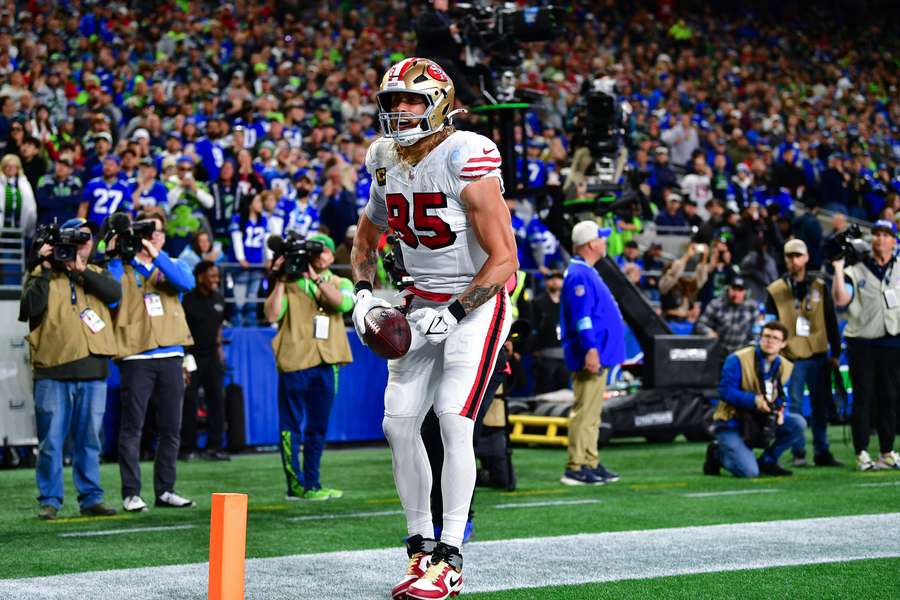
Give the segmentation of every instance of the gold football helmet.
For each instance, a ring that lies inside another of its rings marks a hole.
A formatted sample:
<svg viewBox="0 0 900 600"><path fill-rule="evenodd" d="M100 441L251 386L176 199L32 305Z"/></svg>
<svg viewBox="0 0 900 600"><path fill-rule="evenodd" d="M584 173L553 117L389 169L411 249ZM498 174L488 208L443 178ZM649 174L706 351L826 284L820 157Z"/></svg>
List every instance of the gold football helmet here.
<svg viewBox="0 0 900 600"><path fill-rule="evenodd" d="M402 146L408 146L425 137L435 133L451 122L452 116L458 112L453 110L455 96L453 83L441 67L436 63L428 59L411 57L393 65L385 74L376 97L379 107L379 121L384 135L393 139ZM425 99L426 109L423 115L400 111L392 111L391 96L397 93L412 93L420 95Z"/></svg>

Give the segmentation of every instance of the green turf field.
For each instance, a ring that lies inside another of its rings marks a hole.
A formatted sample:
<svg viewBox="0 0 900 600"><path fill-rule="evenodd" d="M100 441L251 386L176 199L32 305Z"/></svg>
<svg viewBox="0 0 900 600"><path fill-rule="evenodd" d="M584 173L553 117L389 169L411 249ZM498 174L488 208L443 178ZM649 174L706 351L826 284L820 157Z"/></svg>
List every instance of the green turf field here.
<svg viewBox="0 0 900 600"><path fill-rule="evenodd" d="M147 513L102 519L78 517L70 469L66 469L66 503L57 522L37 521L33 470L0 471L0 580L111 569L205 562L208 558L209 493L216 490L250 494L247 557L256 558L335 551L399 547L405 530L391 475L389 451L385 448L357 449L328 449L323 462L323 484L345 490L345 498L324 503L286 502L280 460L276 454L244 455L229 463L179 462L178 492L198 500L198 510L152 509ZM622 474L622 481L602 487L564 487L557 482L566 458L564 449L516 448L513 454L520 486L516 492L479 489L476 498L476 541L824 517L900 512L900 472L855 473L851 468L853 451L841 442L841 430L832 429L833 452L849 466L836 469L797 469L792 478L739 480L727 475L707 478L700 473L705 444L679 442L668 444L617 442L602 452L603 463ZM788 585L800 597L842 597L890 598L900 596L900 559L884 559L590 584L578 587L478 594L476 598L729 597L729 590L748 590L742 597L774 597ZM104 464L101 472L109 503L120 508L118 466ZM70 537L82 532L175 526L183 528L86 537ZM143 463L144 479L152 488L152 464ZM695 496L718 492L739 492L731 495ZM534 508L510 505L535 503ZM326 518L342 513L346 518Z"/></svg>

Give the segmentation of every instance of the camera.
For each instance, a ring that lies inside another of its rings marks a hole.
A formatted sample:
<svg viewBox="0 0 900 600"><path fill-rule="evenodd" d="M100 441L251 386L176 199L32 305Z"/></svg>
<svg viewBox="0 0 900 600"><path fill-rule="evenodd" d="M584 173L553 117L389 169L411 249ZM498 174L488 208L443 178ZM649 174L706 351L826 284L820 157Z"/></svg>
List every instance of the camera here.
<svg viewBox="0 0 900 600"><path fill-rule="evenodd" d="M862 239L862 233L858 225L853 224L843 231L834 233L827 237L823 248L826 260L829 262L844 259L847 266L861 262L868 256L871 250L870 246L866 241Z"/></svg>
<svg viewBox="0 0 900 600"><path fill-rule="evenodd" d="M91 234L76 228L69 228L61 229L56 221L49 224L41 225L37 230L34 238L33 247L38 250L45 244L53 246L52 262L60 264L74 260L79 246L91 239Z"/></svg>
<svg viewBox="0 0 900 600"><path fill-rule="evenodd" d="M488 0L476 0L472 2L460 2L455 4L453 14L460 22L460 30L467 46L475 47L491 58L491 63L501 69L515 68L521 63L522 57L520 42L549 41L557 37L562 28L562 10L552 6L519 7L508 2L499 7Z"/></svg>
<svg viewBox="0 0 900 600"><path fill-rule="evenodd" d="M154 219L147 219L133 222L127 213L115 213L108 219L106 241L117 235L116 248L107 254L119 256L122 260L129 261L143 249L142 239L151 239L156 229L156 223Z"/></svg>
<svg viewBox="0 0 900 600"><path fill-rule="evenodd" d="M414 284L413 278L406 272L402 252L398 242L397 236L390 233L387 237L387 243L392 249L385 254L382 260L385 270L390 277L393 284L397 289L402 290Z"/></svg>
<svg viewBox="0 0 900 600"><path fill-rule="evenodd" d="M296 231L289 231L284 239L274 234L267 239L267 247L273 252L273 262L283 255L284 261L282 266L276 273L289 281L301 278L308 272L310 260L314 260L323 252L325 247L322 242L315 240L305 240Z"/></svg>

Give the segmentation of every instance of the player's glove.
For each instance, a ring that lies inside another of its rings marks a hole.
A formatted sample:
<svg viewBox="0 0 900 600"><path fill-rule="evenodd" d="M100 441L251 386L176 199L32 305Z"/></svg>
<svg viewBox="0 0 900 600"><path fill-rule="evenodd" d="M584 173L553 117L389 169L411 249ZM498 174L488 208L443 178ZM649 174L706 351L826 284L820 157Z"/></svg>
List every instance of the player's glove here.
<svg viewBox="0 0 900 600"><path fill-rule="evenodd" d="M367 289L359 289L355 295L355 304L352 316L352 320L360 341L366 346L364 335L366 328L364 319L366 314L372 309L378 307L384 307L388 308L392 305L383 299L374 296L371 290Z"/></svg>
<svg viewBox="0 0 900 600"><path fill-rule="evenodd" d="M458 301L441 310L430 308L420 308L409 315L408 319L413 327L431 344L438 344L446 339L464 314Z"/></svg>

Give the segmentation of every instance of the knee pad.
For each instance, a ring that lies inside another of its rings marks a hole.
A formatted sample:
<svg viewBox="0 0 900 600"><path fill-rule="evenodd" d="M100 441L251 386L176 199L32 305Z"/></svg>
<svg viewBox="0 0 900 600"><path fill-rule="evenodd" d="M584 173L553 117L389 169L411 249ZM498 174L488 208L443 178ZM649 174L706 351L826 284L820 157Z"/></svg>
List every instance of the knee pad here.
<svg viewBox="0 0 900 600"><path fill-rule="evenodd" d="M408 441L419 435L419 419L412 417L398 417L385 415L383 419L382 426L383 431L387 440L392 446L397 443L403 441Z"/></svg>
<svg viewBox="0 0 900 600"><path fill-rule="evenodd" d="M439 416L442 439L446 453L455 450L453 449L465 448L474 452L473 443L474 420L455 413L446 413Z"/></svg>

